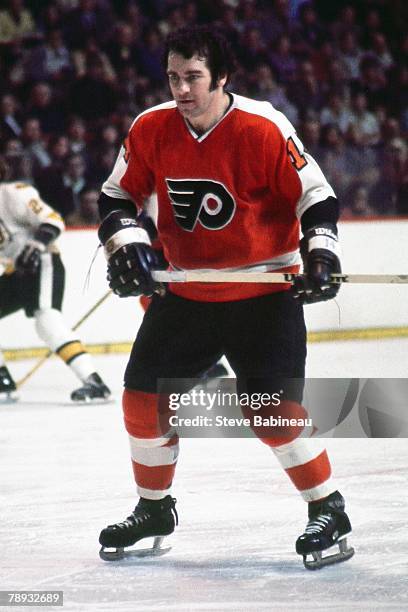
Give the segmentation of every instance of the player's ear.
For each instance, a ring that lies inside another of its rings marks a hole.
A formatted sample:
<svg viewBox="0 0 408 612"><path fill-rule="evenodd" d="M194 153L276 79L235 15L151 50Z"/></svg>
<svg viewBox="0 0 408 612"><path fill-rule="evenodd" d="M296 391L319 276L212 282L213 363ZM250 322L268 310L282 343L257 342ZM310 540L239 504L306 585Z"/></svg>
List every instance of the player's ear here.
<svg viewBox="0 0 408 612"><path fill-rule="evenodd" d="M222 75L218 78L217 82L217 86L222 87L224 87L227 81L227 75Z"/></svg>

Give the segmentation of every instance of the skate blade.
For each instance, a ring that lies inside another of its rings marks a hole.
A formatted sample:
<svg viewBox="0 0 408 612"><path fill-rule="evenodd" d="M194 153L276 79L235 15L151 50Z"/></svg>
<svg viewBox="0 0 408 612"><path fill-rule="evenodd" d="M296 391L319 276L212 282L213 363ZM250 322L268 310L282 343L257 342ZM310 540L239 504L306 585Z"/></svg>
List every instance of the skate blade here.
<svg viewBox="0 0 408 612"><path fill-rule="evenodd" d="M353 556L355 551L352 547L347 548L347 538L344 538L336 543L339 547L339 552L323 557L323 551L316 551L309 553L312 557L312 559L308 559L308 555L303 555L303 562L306 569L311 570L317 570L327 566L337 564L349 560Z"/></svg>
<svg viewBox="0 0 408 612"><path fill-rule="evenodd" d="M0 397L0 405L8 405L13 404L19 401L19 397L16 393L12 392L12 393L5 394L1 394Z"/></svg>
<svg viewBox="0 0 408 612"><path fill-rule="evenodd" d="M92 398L94 399L73 400L71 399L72 400L66 404L68 405L107 405L115 403L115 399L111 398Z"/></svg>
<svg viewBox="0 0 408 612"><path fill-rule="evenodd" d="M158 536L154 538L153 545L151 548L139 549L110 548L102 547L99 553L100 558L105 561L116 561L131 558L144 558L162 556L171 550L171 547L162 548L161 546L164 536Z"/></svg>

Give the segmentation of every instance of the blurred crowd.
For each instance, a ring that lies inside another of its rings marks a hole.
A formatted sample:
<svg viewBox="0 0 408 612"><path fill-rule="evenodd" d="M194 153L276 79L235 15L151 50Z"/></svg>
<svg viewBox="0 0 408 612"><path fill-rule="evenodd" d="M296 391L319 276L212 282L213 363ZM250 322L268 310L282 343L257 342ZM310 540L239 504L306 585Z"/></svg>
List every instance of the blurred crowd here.
<svg viewBox="0 0 408 612"><path fill-rule="evenodd" d="M87 225L97 223L97 200L101 183L107 177L115 161L119 146L138 112L170 98L162 61L163 40L168 32L191 23L210 23L225 29L237 55L237 70L229 88L234 92L270 102L292 121L309 152L317 159L340 200L343 218L367 217L375 215L408 215L408 16L406 0L196 0L42 0L3 0L0 4L0 149L10 164L12 180L24 180L36 185L45 200L63 215L69 225Z"/></svg>

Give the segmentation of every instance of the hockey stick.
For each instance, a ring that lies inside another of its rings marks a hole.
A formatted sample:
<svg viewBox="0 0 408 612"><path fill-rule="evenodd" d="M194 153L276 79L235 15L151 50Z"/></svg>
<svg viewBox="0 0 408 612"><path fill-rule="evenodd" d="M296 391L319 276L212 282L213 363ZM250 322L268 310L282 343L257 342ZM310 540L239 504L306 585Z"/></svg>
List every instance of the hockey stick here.
<svg viewBox="0 0 408 612"><path fill-rule="evenodd" d="M233 272L213 271L192 271L157 271L152 273L153 279L158 282L177 282L230 283L293 283L296 277L302 276L301 274L272 272L249 272L241 271ZM332 274L332 283L337 284L349 283L356 284L408 284L408 274Z"/></svg>
<svg viewBox="0 0 408 612"><path fill-rule="evenodd" d="M75 331L92 315L107 298L111 295L112 291L109 290L79 319L71 329ZM23 378L16 382L16 387L19 388L43 365L54 352L55 351L49 350L42 358L40 358L37 362L26 374Z"/></svg>

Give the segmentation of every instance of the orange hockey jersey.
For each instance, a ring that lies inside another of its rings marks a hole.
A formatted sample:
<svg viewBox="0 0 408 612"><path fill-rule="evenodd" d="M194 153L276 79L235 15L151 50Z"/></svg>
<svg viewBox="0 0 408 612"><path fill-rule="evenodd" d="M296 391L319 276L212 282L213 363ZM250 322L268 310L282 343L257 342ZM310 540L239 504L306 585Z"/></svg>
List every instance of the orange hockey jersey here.
<svg viewBox="0 0 408 612"><path fill-rule="evenodd" d="M228 110L218 123L204 134L197 135L177 110L175 102L168 102L147 110L137 117L133 124L113 170L101 191L113 198L132 199L140 209L152 193L157 193L157 231L166 257L173 269L216 270L297 271L299 264L299 218L308 208L334 194L315 160L305 151L292 126L285 116L266 102L254 101L231 93L232 102ZM169 287L173 293L193 300L218 301L244 299L288 288L289 285L174 283Z"/></svg>

